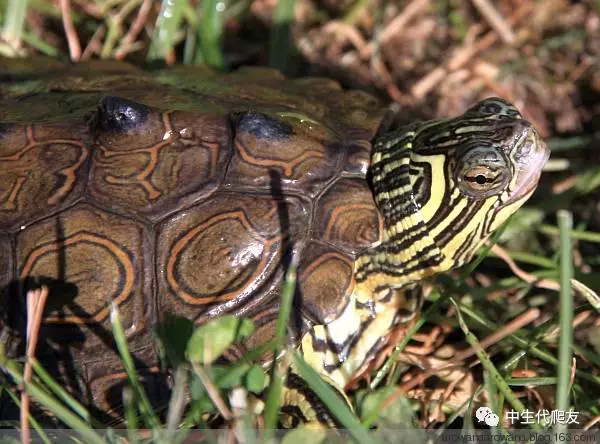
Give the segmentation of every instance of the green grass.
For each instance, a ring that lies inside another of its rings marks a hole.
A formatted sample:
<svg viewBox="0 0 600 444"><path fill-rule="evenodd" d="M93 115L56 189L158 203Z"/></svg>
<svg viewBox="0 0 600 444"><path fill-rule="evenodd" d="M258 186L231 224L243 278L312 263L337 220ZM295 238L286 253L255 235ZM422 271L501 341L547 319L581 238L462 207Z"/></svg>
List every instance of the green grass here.
<svg viewBox="0 0 600 444"><path fill-rule="evenodd" d="M558 354L559 359L558 368L556 403L557 410L566 411L570 410L570 381L572 364L573 348L573 332L572 328L573 312L573 292L571 286L571 281L573 274L572 245L571 236L571 231L573 223L571 213L567 211L561 211L558 215L558 219L560 234L560 303L559 320L560 330L560 334ZM559 424L555 427L557 432L565 432L567 429L566 425Z"/></svg>
<svg viewBox="0 0 600 444"><path fill-rule="evenodd" d="M184 9L187 5L187 0L162 0L161 9L156 21L153 38L152 38L147 57L149 61L163 60L168 58L175 45L177 36L183 16ZM205 2L210 4L212 2Z"/></svg>
<svg viewBox="0 0 600 444"><path fill-rule="evenodd" d="M277 4L272 31L270 36L269 65L284 72L288 66L288 60L292 52L293 48L291 37L291 30L294 17L293 16L294 12L295 0L280 0Z"/></svg>
<svg viewBox="0 0 600 444"><path fill-rule="evenodd" d="M9 42L19 42L22 37L25 20L25 15L27 8L28 0L17 1L13 0L9 1L7 6L2 34L3 39Z"/></svg>
<svg viewBox="0 0 600 444"><path fill-rule="evenodd" d="M489 356L485 351L474 334L469 329L461 313L461 310L458 304L452 299L451 301L457 310L457 314L460 326L465 335L467 341L475 351L478 358L493 383L499 390L505 399L514 410L521 412L527 408L525 406L510 388L503 375L496 369ZM502 412L496 411L496 414L500 413L502 416Z"/></svg>
<svg viewBox="0 0 600 444"><path fill-rule="evenodd" d="M296 290L296 284L298 261L298 255L294 255L287 272L285 282L282 289L281 296L281 306L276 326L274 349L275 356L280 357L285 353L289 353L287 341L288 328L294 295ZM270 383L267 392L265 412L264 418L265 430L271 430L277 428L279 413L281 407L286 374L288 368L278 365L275 360L271 368L270 379ZM286 360L285 355L282 360Z"/></svg>

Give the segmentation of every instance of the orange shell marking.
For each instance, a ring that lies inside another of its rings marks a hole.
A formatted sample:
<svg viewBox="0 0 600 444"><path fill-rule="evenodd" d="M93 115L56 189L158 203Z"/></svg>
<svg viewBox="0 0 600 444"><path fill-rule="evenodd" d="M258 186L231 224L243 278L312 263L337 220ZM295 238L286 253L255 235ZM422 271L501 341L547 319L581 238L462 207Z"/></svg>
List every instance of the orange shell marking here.
<svg viewBox="0 0 600 444"><path fill-rule="evenodd" d="M56 205L71 191L76 181L76 172L81 167L88 155L88 151L82 143L75 140L65 139L53 139L42 142L36 141L33 132L33 128L30 124L26 129L28 144L14 154L9 156L0 157L0 162L15 162L21 159L25 154L33 149L46 145L53 144L66 144L75 146L81 149L81 153L75 163L68 167L58 171L58 173L64 176L65 180L57 190L47 200L48 205ZM0 205L0 209L7 210L17 210L16 200L20 191L27 181L28 173L24 170L17 178L9 193L5 202ZM32 165L26 165L25 169L29 167Z"/></svg>
<svg viewBox="0 0 600 444"><path fill-rule="evenodd" d="M32 251L27 257L19 277L21 279L26 279L30 274L37 261L45 255L76 244L81 242L85 242L100 246L112 253L119 261L122 264L125 271L124 282L122 289L117 295L111 298L113 302L119 305L126 300L133 291L134 283L134 266L128 254L115 243L109 239L105 238L86 232L80 232L68 237L62 242L58 243L56 242L43 245ZM110 307L108 304L92 317L84 318L75 315L61 316L52 315L45 318L45 322L49 323L64 324L88 324L101 322L108 317Z"/></svg>
<svg viewBox="0 0 600 444"><path fill-rule="evenodd" d="M340 237L339 234L345 232L348 227L349 222L353 219L344 217L344 215L355 211L361 214L362 210L367 214L373 210L373 205L367 204L353 204L351 205L341 205L333 209L325 229L325 239L334 239ZM337 232L334 232L334 227L337 227Z"/></svg>
<svg viewBox="0 0 600 444"><path fill-rule="evenodd" d="M269 251L271 246L275 243L281 240L281 236L276 236L270 239L265 238L255 231L245 213L241 210L228 213L216 215L200 225L186 232L174 245L169 256L167 266L167 280L171 288L180 298L193 305L201 305L206 303L223 302L229 301L235 298L248 289L248 288L263 271L268 262L268 255L265 255L265 251ZM242 224L245 230L254 238L262 243L263 247L263 253L251 276L248 277L243 288L216 296L197 297L186 291L176 277L176 263L179 256L193 238L205 230L226 220L233 220Z"/></svg>
<svg viewBox="0 0 600 444"><path fill-rule="evenodd" d="M305 161L312 158L325 158L324 153L314 150L308 150L297 156L287 161L273 159L257 158L248 153L241 143L236 141L235 146L241 157L244 161L252 165L258 166L266 168L275 167L281 169L286 177L292 177L294 169Z"/></svg>

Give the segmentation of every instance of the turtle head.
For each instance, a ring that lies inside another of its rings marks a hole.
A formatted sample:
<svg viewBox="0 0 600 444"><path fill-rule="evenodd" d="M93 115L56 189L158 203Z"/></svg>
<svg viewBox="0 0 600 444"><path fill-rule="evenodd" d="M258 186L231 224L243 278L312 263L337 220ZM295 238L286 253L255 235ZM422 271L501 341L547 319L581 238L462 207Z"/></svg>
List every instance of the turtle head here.
<svg viewBox="0 0 600 444"><path fill-rule="evenodd" d="M469 260L487 237L524 203L534 191L550 152L531 123L525 120L514 106L498 98L491 98L482 101L457 118L422 122L383 135L375 142L371 165L372 182L376 201L384 219L385 230L380 245L370 254L361 259L358 269L358 280L367 279L373 273L387 274L386 279L400 285L460 266Z"/></svg>
<svg viewBox="0 0 600 444"><path fill-rule="evenodd" d="M452 258L453 266L457 266L469 260L482 242L530 197L536 187L544 165L549 155L549 151L532 124L525 119L514 106L497 97L481 101L457 118L441 121L427 122L415 128L410 155L409 178L414 196L430 235L447 259Z"/></svg>

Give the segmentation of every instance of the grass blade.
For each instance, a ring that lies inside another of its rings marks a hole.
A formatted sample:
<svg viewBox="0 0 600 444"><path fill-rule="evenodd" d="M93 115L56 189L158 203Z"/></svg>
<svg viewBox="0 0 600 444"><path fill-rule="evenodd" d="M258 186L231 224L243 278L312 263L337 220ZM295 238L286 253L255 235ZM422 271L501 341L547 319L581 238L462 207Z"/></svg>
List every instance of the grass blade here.
<svg viewBox="0 0 600 444"><path fill-rule="evenodd" d="M171 52L175 44L177 32L178 32L185 8L187 4L187 0L162 0L161 9L156 21L156 25L154 33L147 57L148 61L164 60L168 60Z"/></svg>
<svg viewBox="0 0 600 444"><path fill-rule="evenodd" d="M298 255L293 255L288 269L286 275L281 294L281 303L280 310L276 326L275 339L275 356L278 357L284 348L287 335L287 329L296 287L296 276L298 264ZM273 430L276 426L279 413L285 377L284 370L279 362L274 362L271 374L271 380L268 389L264 418L266 430Z"/></svg>
<svg viewBox="0 0 600 444"><path fill-rule="evenodd" d="M15 361L9 361L2 364L2 368L10 374L17 384L23 384L26 392L37 402L46 408L69 427L83 437L86 443L95 444L103 444L104 440L83 420L77 415L64 406L45 390L34 382L24 383L24 379L22 374L17 368Z"/></svg>
<svg viewBox="0 0 600 444"><path fill-rule="evenodd" d="M95 422L91 417L88 410L82 405L59 384L51 376L42 366L36 358L31 361L33 369L37 375L48 388L64 403L80 416L85 421L93 424Z"/></svg>
<svg viewBox="0 0 600 444"><path fill-rule="evenodd" d="M302 357L299 353L294 352L294 362L299 374L307 383L311 389L327 407L343 427L347 429L351 436L358 442L362 443L373 442L367 432L345 402L339 396Z"/></svg>
<svg viewBox="0 0 600 444"><path fill-rule="evenodd" d="M573 230L571 227L570 231L570 235L572 239L590 242L596 243L600 243L600 233L593 232L581 230ZM538 227L538 231L549 236L560 236L560 228L550 225L541 225Z"/></svg>
<svg viewBox="0 0 600 444"><path fill-rule="evenodd" d="M17 49L20 45L25 23L25 16L29 0L9 0L6 12L6 18L3 29L2 34L3 39L11 45L13 49Z"/></svg>
<svg viewBox="0 0 600 444"><path fill-rule="evenodd" d="M200 43L197 55L196 63L204 63L212 67L219 69L224 68L224 60L220 44L223 30L224 11L225 2L222 0L204 0L201 4L201 20L198 29L198 34Z"/></svg>
<svg viewBox="0 0 600 444"><path fill-rule="evenodd" d="M482 365L489 375L498 389L515 410L519 412L526 410L525 406L514 393L496 368L483 348L475 335L471 333L467 325L462 316L460 307L452 297L450 300L456 308L456 313L460 326L464 333L467 341L475 351ZM538 425L533 423L532 428L537 429Z"/></svg>
<svg viewBox="0 0 600 444"><path fill-rule="evenodd" d="M287 337L287 330L289 323L289 319L291 311L293 299L296 287L298 260L298 255L294 255L291 260L283 287L281 297L281 306L276 327L275 346L277 351L281 351L285 345Z"/></svg>
<svg viewBox="0 0 600 444"><path fill-rule="evenodd" d="M40 439L46 444L52 444L52 443L42 427L36 419L32 416L30 416L29 421L34 429L38 434ZM6 389L5 391L11 399L16 405L17 407L21 408L21 402L19 398L10 390ZM2 393L3 389L4 388L0 387L0 396Z"/></svg>
<svg viewBox="0 0 600 444"><path fill-rule="evenodd" d="M134 395L131 387L127 386L123 388L122 395L124 408L125 420L127 431L128 439L129 443L133 444L137 444L138 441L137 434L138 425L137 420L137 414L135 408Z"/></svg>
<svg viewBox="0 0 600 444"><path fill-rule="evenodd" d="M555 385L557 382L557 378L553 377L524 377L522 378L507 378L507 383L511 386L534 386Z"/></svg>
<svg viewBox="0 0 600 444"><path fill-rule="evenodd" d="M140 410L141 415L146 425L156 433L160 425L160 423L150 403L144 390L137 377L137 373L133 359L128 349L124 331L121 323L117 306L113 303L111 306L110 320L112 325L113 335L130 383Z"/></svg>
<svg viewBox="0 0 600 444"><path fill-rule="evenodd" d="M22 37L24 43L31 46L45 55L58 58L61 54L59 50L39 37L32 33L27 32L23 32Z"/></svg>
<svg viewBox="0 0 600 444"><path fill-rule="evenodd" d="M558 212L557 216L560 234L559 242L560 250L560 298L559 319L560 331L558 355L558 377L556 398L557 396L556 406L557 410L565 412L569 409L569 397L572 361L573 351L572 347L573 343L573 331L572 327L573 313L573 300L571 284L571 279L573 275L572 250L571 239L571 231L573 223L571 213L563 210ZM556 432L565 432L567 428L565 424L557 423L556 428Z"/></svg>
<svg viewBox="0 0 600 444"><path fill-rule="evenodd" d="M183 416L185 405L185 388L187 384L188 376L188 371L186 366L180 365L176 370L174 381L174 385L169 403L169 406L167 418L167 427L165 441L172 442L176 437L179 425Z"/></svg>
<svg viewBox="0 0 600 444"><path fill-rule="evenodd" d="M291 53L291 29L294 17L294 0L279 0L277 6L274 17L274 24L270 39L269 56L269 66L284 72L288 64L288 59Z"/></svg>

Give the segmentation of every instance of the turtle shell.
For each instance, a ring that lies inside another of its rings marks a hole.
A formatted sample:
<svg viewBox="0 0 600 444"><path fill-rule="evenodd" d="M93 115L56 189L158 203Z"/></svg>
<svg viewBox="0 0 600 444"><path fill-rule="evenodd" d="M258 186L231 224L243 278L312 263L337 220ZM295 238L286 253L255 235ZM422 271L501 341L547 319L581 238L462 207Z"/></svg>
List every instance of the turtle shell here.
<svg viewBox="0 0 600 444"><path fill-rule="evenodd" d="M93 62L70 66L20 62L16 64L1 62L0 111L0 285L5 308L0 326L14 338L25 324L24 293L43 283L51 289L37 354L79 398L105 412L113 412L126 378L110 337L109 303L117 303L137 366L149 390L162 393L160 373L152 338L152 328L168 314L184 316L197 322L228 313L251 317L258 327L249 345L260 344L272 337L285 265L291 254L300 255L298 295L294 319L299 335L307 325L332 321L344 306L353 281L354 257L380 238L381 224L366 177L372 138L383 120L384 111L373 97L358 91L344 92L336 82L322 78L287 79L274 70L251 68L224 75L204 68L181 67L147 73L124 63Z"/></svg>

